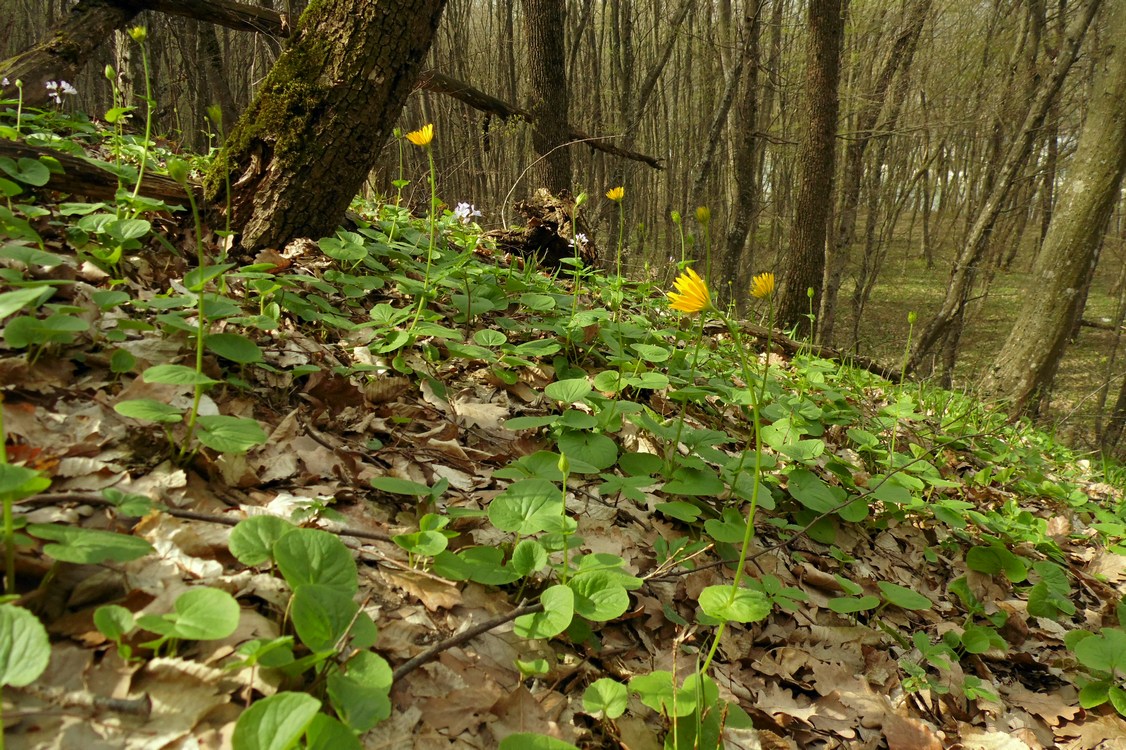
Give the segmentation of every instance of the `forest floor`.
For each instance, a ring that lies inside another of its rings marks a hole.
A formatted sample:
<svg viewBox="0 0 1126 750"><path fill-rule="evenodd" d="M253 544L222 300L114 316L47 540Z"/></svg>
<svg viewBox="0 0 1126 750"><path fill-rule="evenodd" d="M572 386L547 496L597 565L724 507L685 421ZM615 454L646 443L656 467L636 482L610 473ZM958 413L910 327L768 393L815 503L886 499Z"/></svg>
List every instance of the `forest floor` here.
<svg viewBox="0 0 1126 750"><path fill-rule="evenodd" d="M32 114L14 133L11 110L0 118L0 137L77 150L124 182L118 202L52 193L49 159L0 161L10 202L0 209L4 461L0 491L16 517L6 531L18 598L0 606L0 680L8 748L366 747L599 748L1126 748L1126 470L1088 458L968 397L915 383L895 385L868 372L800 353L792 357L712 313L685 316L670 310L664 289L584 271L552 270L496 253L465 209L419 219L396 205L356 205L363 219L352 229L235 264L216 231L195 228L190 213L131 195L135 158L174 175L193 164L86 124Z"/></svg>
<svg viewBox="0 0 1126 750"><path fill-rule="evenodd" d="M934 267L928 269L921 257L902 257L902 242L895 242L892 254L867 306L861 329L858 353L888 362L897 362L902 356L902 345L910 333L905 311L917 311L920 321L925 321L940 308L949 276L950 258L938 256ZM1112 330L1082 326L1076 339L1069 344L1061 363L1050 401L1037 422L1074 447L1094 447L1099 390L1110 380L1109 408L1113 407L1120 380L1121 367L1116 367L1111 375L1107 371L1107 358L1115 346L1116 336ZM1020 256L1011 271L996 270L987 294L971 304L954 375L954 387L972 393L1009 334L1014 316L1031 277L1027 255ZM1126 261L1110 240L1093 283L1084 315L1085 319L1107 324L1113 319L1118 298L1112 292L1119 270ZM851 330L850 310L845 307L842 324ZM842 300L851 294L851 286L841 291Z"/></svg>

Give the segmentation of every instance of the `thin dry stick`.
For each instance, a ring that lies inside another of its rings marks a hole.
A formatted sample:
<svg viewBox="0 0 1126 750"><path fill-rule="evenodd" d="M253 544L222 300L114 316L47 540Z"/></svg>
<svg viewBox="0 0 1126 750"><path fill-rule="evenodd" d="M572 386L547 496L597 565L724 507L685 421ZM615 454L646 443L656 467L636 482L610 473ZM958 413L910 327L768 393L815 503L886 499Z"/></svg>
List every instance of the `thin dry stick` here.
<svg viewBox="0 0 1126 750"><path fill-rule="evenodd" d="M438 643L405 662L395 669L392 680L396 682L411 672L434 658L443 651L464 644L477 636L513 620L520 616L543 611L543 605L539 603L526 605L522 604L508 613L482 623L448 639Z"/></svg>
<svg viewBox="0 0 1126 750"><path fill-rule="evenodd" d="M18 502L17 505L44 506L67 502L74 502L104 507L117 507L97 493L87 492L59 492L57 493L43 493L26 498ZM235 526L243 519L209 514L188 510L164 507L154 504L154 509L174 517L231 526ZM393 541L391 536L381 533L331 525L323 530L343 536L380 541Z"/></svg>

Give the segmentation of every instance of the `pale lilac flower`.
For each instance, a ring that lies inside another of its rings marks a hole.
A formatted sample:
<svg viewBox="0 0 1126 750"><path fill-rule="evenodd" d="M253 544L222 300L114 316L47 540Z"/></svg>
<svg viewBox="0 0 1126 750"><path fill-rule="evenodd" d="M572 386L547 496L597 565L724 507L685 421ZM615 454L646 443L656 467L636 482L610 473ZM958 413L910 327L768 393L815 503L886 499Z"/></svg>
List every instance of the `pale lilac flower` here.
<svg viewBox="0 0 1126 750"><path fill-rule="evenodd" d="M0 82L0 86L5 86L5 87L9 85L9 79L5 76Z"/></svg>
<svg viewBox="0 0 1126 750"><path fill-rule="evenodd" d="M587 236L583 233L577 233L574 238L569 241L569 246L574 247L577 243L580 248L584 247L588 244L588 240Z"/></svg>
<svg viewBox="0 0 1126 750"><path fill-rule="evenodd" d="M45 85L48 92L48 99L53 101L57 104L61 105L63 95L72 96L77 94L77 90L69 83L65 81L48 81Z"/></svg>
<svg viewBox="0 0 1126 750"><path fill-rule="evenodd" d="M481 212L475 208L472 204L466 202L462 202L457 205L453 211L454 216L463 224L468 224L473 217L478 217L482 216Z"/></svg>

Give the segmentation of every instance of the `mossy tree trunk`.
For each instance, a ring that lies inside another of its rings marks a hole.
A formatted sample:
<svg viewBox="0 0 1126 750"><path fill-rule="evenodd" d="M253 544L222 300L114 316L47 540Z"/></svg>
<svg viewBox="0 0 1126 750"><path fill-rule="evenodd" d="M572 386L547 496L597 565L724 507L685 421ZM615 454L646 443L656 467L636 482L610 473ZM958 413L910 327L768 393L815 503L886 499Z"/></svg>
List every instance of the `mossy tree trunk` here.
<svg viewBox="0 0 1126 750"><path fill-rule="evenodd" d="M235 125L207 179L206 192L211 208L221 210L226 204L225 186L228 177L232 186L230 220L243 253L269 247L280 248L294 238L327 236L340 223L390 134L429 48L447 0L312 0L289 43L267 77L253 103Z"/></svg>
<svg viewBox="0 0 1126 750"><path fill-rule="evenodd" d="M1035 411L1040 396L1051 383L1075 321L1081 314L1085 285L1089 283L1111 212L1118 199L1126 165L1126 3L1110 3L1108 30L1105 36L1108 53L1097 63L1088 114L1050 226L1017 317L1010 334L987 375L984 386L992 395L1010 400L1014 413Z"/></svg>

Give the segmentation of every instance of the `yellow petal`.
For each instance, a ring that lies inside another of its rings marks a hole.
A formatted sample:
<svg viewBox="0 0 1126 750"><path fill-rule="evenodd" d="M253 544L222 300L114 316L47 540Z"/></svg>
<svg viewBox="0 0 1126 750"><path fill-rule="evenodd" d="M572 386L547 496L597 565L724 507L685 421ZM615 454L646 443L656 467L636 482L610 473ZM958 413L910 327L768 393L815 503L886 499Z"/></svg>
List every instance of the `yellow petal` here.
<svg viewBox="0 0 1126 750"><path fill-rule="evenodd" d="M434 129L433 124L427 124L419 129L408 133L405 137L413 144L422 147L429 145L433 139Z"/></svg>

